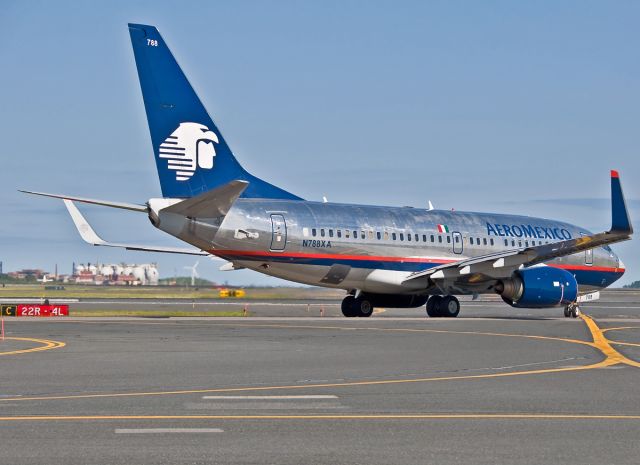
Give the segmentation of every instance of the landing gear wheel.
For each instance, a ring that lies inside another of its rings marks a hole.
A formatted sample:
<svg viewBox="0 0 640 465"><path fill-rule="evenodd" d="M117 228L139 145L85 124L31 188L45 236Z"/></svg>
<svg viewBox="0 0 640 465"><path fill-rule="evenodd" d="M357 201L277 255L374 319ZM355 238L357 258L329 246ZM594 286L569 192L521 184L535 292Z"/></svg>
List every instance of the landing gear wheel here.
<svg viewBox="0 0 640 465"><path fill-rule="evenodd" d="M437 295L432 295L428 300L426 304L426 311L428 316L432 318L441 317L439 310L441 300L442 302L442 297Z"/></svg>
<svg viewBox="0 0 640 465"><path fill-rule="evenodd" d="M577 305L572 307L570 313L572 318L576 318L580 316L581 313L579 308Z"/></svg>
<svg viewBox="0 0 640 465"><path fill-rule="evenodd" d="M446 296L442 298L442 299L438 307L438 311L441 317L452 318L457 317L460 311L460 304L458 300L455 296Z"/></svg>
<svg viewBox="0 0 640 465"><path fill-rule="evenodd" d="M359 317L370 317L373 313L374 308L370 301L362 297L354 298L353 308L355 311L355 315Z"/></svg>
<svg viewBox="0 0 640 465"><path fill-rule="evenodd" d="M564 317L567 318L571 316L571 309L568 305L564 307Z"/></svg>
<svg viewBox="0 0 640 465"><path fill-rule="evenodd" d="M342 312L345 317L353 317L357 316L355 308L355 298L351 295L347 295L343 300L341 304L341 308Z"/></svg>

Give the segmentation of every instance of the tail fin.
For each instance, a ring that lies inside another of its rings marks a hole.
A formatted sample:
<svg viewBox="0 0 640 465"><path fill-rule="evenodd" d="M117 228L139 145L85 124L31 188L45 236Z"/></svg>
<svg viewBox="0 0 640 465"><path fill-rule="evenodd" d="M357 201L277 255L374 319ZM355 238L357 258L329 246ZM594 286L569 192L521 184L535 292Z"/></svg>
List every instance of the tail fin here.
<svg viewBox="0 0 640 465"><path fill-rule="evenodd" d="M210 117L156 28L148 25L128 24L147 116L163 197L191 197L238 179L250 182L242 197L256 198L301 199L296 196L248 173L237 161L220 132Z"/></svg>

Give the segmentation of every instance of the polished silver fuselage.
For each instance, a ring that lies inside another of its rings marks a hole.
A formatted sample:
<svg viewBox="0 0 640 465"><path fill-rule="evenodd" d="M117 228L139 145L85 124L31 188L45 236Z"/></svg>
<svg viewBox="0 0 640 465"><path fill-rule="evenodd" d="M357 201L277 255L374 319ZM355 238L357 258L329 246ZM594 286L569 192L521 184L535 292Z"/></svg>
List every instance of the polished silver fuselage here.
<svg viewBox="0 0 640 465"><path fill-rule="evenodd" d="M435 292L426 281L403 282L409 274L441 264L518 248L540 245L589 234L586 229L563 222L525 216L420 209L407 207L387 207L266 199L238 199L224 218L186 218L158 211L157 227L204 250L231 261L235 268L247 268L269 275L305 284L378 293L402 293L411 294ZM608 248L597 249L556 259L546 264L568 270L575 275L582 293L608 286L625 272L617 256ZM492 292L493 281L471 277L447 284L451 288L438 290L455 294L467 294Z"/></svg>

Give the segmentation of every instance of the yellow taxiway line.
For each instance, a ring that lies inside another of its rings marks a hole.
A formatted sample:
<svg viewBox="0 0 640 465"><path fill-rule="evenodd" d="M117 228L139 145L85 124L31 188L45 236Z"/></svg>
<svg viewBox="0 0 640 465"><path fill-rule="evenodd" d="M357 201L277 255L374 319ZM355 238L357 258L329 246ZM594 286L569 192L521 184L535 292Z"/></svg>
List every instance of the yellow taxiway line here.
<svg viewBox="0 0 640 465"><path fill-rule="evenodd" d="M496 420L599 420L640 420L640 415L608 414L574 414L526 413L511 414L507 413L464 414L432 413L416 413L412 414L343 414L333 415L329 414L299 415L87 415L67 416L63 415L29 416L0 416L0 422L15 422L24 421L41 422L64 421L105 421L158 420L187 420L191 421L216 420L354 420L453 420L461 419Z"/></svg>
<svg viewBox="0 0 640 465"><path fill-rule="evenodd" d="M400 379L357 381L295 385L259 386L244 387L161 391L106 393L20 397L1 398L0 402L32 401L129 397L179 395L211 393L253 392L262 391L290 390L351 387L448 381L499 378L518 376L570 372L582 371L624 364L640 368L640 363L630 359L621 354L613 348L593 319L583 314L582 318L591 334L593 341L542 336L481 332L391 328L350 328L331 326L261 324L257 325L242 324L246 326L303 328L382 331L387 332L420 332L511 337L516 337L540 340L549 340L586 345L594 348L601 352L605 357L601 362L589 365L485 374L471 375Z"/></svg>
<svg viewBox="0 0 640 465"><path fill-rule="evenodd" d="M30 338L16 337L6 337L5 340L22 341L32 342L42 344L42 346L32 348L9 351L0 352L0 356L16 355L21 354L50 350L63 347L66 345L64 342L48 340Z"/></svg>

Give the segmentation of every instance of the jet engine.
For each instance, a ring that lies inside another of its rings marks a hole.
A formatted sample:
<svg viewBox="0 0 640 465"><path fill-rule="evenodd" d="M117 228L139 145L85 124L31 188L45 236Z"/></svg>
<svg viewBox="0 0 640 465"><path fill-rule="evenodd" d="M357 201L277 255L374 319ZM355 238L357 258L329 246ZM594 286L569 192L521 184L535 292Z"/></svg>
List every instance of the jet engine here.
<svg viewBox="0 0 640 465"><path fill-rule="evenodd" d="M563 269L545 266L517 270L510 278L498 282L495 287L495 291L502 297L505 302L514 307L521 308L545 308L563 306L570 304L576 301L578 293L578 285L574 275Z"/></svg>

